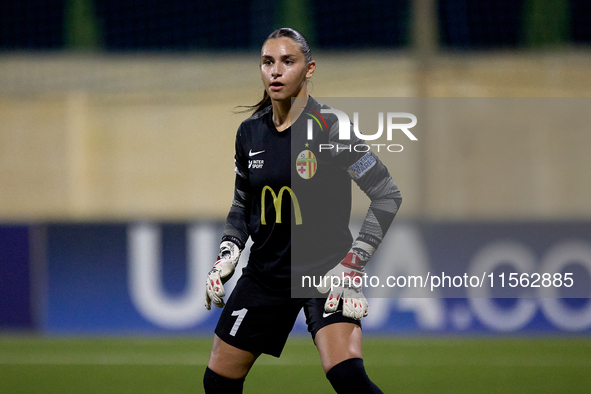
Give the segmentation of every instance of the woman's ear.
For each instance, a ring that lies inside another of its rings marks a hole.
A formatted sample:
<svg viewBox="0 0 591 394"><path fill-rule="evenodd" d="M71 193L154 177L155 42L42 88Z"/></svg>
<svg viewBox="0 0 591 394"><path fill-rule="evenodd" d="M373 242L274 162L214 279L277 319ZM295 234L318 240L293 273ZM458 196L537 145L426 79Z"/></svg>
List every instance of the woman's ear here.
<svg viewBox="0 0 591 394"><path fill-rule="evenodd" d="M316 61L312 61L308 64L307 68L306 79L310 79L312 76L315 70L316 65L315 62Z"/></svg>

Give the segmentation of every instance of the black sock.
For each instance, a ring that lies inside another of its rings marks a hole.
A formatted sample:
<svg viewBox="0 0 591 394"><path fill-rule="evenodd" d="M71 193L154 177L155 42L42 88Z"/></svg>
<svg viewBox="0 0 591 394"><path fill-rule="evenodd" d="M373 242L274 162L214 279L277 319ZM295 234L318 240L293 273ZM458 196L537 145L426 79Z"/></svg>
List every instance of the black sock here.
<svg viewBox="0 0 591 394"><path fill-rule="evenodd" d="M335 390L339 394L358 394L362 393L375 394L384 394L369 378L365 371L362 358L353 358L344 361L334 366L327 372L326 376Z"/></svg>
<svg viewBox="0 0 591 394"><path fill-rule="evenodd" d="M243 385L245 378L239 379L232 379L220 376L216 373L207 367L205 371L204 376L203 382L206 394L239 394L243 392Z"/></svg>

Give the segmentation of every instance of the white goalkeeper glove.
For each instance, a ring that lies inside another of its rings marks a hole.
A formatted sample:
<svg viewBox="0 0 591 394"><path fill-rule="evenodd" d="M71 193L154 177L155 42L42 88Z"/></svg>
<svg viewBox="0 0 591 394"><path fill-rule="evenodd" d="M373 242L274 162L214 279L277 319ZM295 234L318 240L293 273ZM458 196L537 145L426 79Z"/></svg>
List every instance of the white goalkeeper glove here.
<svg viewBox="0 0 591 394"><path fill-rule="evenodd" d="M342 298L343 313L343 316L358 320L368 315L368 303L362 292L362 285L365 272L364 264L367 262L375 250L372 246L363 242L356 241L346 257L335 267L326 273L321 285L316 288L322 293L330 292L327 298L324 309L326 313L336 312Z"/></svg>
<svg viewBox="0 0 591 394"><path fill-rule="evenodd" d="M207 275L205 299L205 306L209 311L211 308L211 303L220 308L223 308L225 304L223 298L225 295L225 290L223 284L227 282L232 276L239 259L241 251L235 243L229 241L225 241L220 244L220 252L214 265Z"/></svg>

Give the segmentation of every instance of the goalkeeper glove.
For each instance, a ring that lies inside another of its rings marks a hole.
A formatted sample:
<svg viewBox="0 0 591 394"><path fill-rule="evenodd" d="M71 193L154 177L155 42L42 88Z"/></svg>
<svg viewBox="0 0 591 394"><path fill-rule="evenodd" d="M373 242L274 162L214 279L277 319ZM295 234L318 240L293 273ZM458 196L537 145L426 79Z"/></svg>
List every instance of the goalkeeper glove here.
<svg viewBox="0 0 591 394"><path fill-rule="evenodd" d="M213 268L208 272L206 283L205 306L209 311L211 308L211 303L220 308L223 308L225 304L222 298L225 296L225 292L223 284L227 282L232 276L239 259L241 251L235 243L229 241L225 241L220 244L220 252L215 263Z"/></svg>
<svg viewBox="0 0 591 394"><path fill-rule="evenodd" d="M358 320L368 315L368 303L362 292L362 288L363 278L365 274L365 265L375 250L375 248L370 245L360 241L356 241L351 249L343 260L335 267L326 273L321 285L316 288L322 293L326 293L330 290L324 308L326 313L331 313L336 311L342 298L343 312L343 316L352 318Z"/></svg>

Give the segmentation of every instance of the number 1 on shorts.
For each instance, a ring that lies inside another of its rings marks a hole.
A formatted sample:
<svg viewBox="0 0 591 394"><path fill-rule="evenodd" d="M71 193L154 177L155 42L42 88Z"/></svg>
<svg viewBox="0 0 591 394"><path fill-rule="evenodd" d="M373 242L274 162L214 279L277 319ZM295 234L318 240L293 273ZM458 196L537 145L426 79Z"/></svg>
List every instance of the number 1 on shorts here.
<svg viewBox="0 0 591 394"><path fill-rule="evenodd" d="M231 316L238 316L230 332L230 336L235 336L237 331L245 316L248 311L245 307L243 309L236 311L232 312Z"/></svg>

